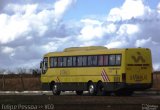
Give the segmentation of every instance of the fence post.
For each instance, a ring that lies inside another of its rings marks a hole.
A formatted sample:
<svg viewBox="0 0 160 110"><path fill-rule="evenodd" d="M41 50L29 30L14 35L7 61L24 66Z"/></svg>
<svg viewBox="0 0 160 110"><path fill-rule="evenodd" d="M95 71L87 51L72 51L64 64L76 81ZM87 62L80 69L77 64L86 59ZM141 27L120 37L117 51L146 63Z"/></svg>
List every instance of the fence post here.
<svg viewBox="0 0 160 110"><path fill-rule="evenodd" d="M41 75L39 76L38 77L40 85L40 89L42 92L42 86L41 79Z"/></svg>
<svg viewBox="0 0 160 110"><path fill-rule="evenodd" d="M21 74L20 73L20 77L22 85L22 90L24 91L25 90L23 78Z"/></svg>

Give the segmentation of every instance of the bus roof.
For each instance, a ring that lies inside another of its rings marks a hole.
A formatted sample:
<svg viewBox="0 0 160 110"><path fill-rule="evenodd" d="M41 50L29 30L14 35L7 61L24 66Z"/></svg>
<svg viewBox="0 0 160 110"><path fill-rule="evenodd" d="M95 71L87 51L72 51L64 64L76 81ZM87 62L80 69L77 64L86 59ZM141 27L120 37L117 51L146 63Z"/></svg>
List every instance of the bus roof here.
<svg viewBox="0 0 160 110"><path fill-rule="evenodd" d="M64 52L79 51L83 51L94 50L103 50L108 48L101 46L89 46L87 47L72 47L64 49Z"/></svg>
<svg viewBox="0 0 160 110"><path fill-rule="evenodd" d="M60 52L50 52L44 55L44 57L57 56L67 56L82 55L90 55L105 54L116 54L114 53L120 54L126 51L127 50L132 50L132 49L136 50L134 49L138 50L145 49L149 49L147 48L113 48L109 49L105 47L99 46L92 46L88 47L73 47L64 49L64 51Z"/></svg>

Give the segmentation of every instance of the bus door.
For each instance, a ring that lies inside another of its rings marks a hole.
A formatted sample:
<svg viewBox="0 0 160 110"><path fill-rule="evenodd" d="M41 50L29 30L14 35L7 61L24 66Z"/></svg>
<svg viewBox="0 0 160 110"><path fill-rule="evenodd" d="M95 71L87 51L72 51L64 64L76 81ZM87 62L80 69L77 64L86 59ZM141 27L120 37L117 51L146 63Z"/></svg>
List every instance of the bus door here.
<svg viewBox="0 0 160 110"><path fill-rule="evenodd" d="M48 58L46 57L42 60L44 61L41 61L40 66L42 75L43 74L45 74L48 68Z"/></svg>

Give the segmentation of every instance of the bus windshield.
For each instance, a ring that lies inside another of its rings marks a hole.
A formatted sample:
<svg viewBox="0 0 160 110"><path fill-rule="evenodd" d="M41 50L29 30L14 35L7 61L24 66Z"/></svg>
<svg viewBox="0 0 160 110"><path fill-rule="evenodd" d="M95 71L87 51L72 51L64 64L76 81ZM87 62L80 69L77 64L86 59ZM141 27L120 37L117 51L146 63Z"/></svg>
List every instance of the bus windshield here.
<svg viewBox="0 0 160 110"><path fill-rule="evenodd" d="M45 74L48 68L48 58L44 58L40 65L42 75L43 74Z"/></svg>

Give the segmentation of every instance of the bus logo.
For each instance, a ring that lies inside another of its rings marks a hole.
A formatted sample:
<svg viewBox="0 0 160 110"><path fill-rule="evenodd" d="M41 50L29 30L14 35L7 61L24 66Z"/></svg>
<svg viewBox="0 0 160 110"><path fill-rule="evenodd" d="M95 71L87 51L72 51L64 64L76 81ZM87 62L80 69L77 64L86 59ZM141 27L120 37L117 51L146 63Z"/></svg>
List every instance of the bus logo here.
<svg viewBox="0 0 160 110"><path fill-rule="evenodd" d="M132 59L133 59L135 63L139 63L140 61L144 63L145 63L145 59L143 57L140 52L137 52L138 57L137 55L137 57L133 56L132 55Z"/></svg>

